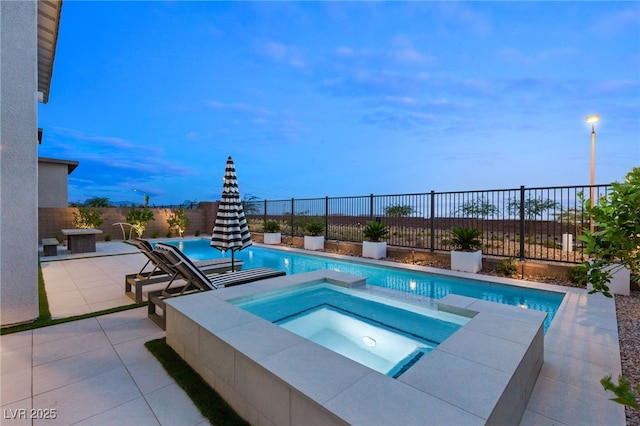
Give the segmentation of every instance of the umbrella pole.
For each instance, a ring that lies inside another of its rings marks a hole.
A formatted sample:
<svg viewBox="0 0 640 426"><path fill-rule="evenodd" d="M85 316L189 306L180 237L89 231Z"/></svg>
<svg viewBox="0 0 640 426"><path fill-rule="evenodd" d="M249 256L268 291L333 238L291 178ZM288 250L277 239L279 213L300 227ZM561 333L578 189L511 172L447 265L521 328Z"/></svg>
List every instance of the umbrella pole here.
<svg viewBox="0 0 640 426"><path fill-rule="evenodd" d="M231 271L234 272L235 272L234 259L234 251L236 251L232 249L231 252L232 267Z"/></svg>

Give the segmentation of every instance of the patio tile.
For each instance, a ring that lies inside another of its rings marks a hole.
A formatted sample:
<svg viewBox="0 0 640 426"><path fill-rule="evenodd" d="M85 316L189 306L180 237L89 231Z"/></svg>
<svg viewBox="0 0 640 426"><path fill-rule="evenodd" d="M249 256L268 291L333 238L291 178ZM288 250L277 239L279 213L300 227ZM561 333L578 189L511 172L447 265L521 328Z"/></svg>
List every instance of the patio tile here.
<svg viewBox="0 0 640 426"><path fill-rule="evenodd" d="M32 401L30 397L22 400L7 404L1 406L3 414L2 423L3 426L33 426L28 414L32 406Z"/></svg>
<svg viewBox="0 0 640 426"><path fill-rule="evenodd" d="M33 344L37 345L57 340L59 340L83 334L98 331L102 331L98 322L95 318L91 318L82 320L69 322L33 330Z"/></svg>
<svg viewBox="0 0 640 426"><path fill-rule="evenodd" d="M48 294L48 300L52 314L53 315L54 310L60 307L65 308L81 306L86 306L86 301L79 290L71 290L67 291L58 293Z"/></svg>
<svg viewBox="0 0 640 426"><path fill-rule="evenodd" d="M31 383L32 373L31 369L27 368L11 373L3 374L0 379L5 384L1 386L0 406L4 406L18 401L26 399L31 397Z"/></svg>
<svg viewBox="0 0 640 426"><path fill-rule="evenodd" d="M58 417L52 420L46 420L34 421L34 425L68 425L91 417L140 397L140 392L124 367L121 366L98 375L33 397L33 406L41 408L56 408Z"/></svg>
<svg viewBox="0 0 640 426"><path fill-rule="evenodd" d="M110 343L102 331L95 331L79 334L33 346L33 367L37 366L68 357L79 354L92 351L110 346Z"/></svg>
<svg viewBox="0 0 640 426"><path fill-rule="evenodd" d="M585 389L581 388L543 376L539 376L527 408L534 412L539 413L554 420L571 425L602 425L625 424L624 410L620 410L620 405L608 400L606 404L596 404L592 402L602 398L602 393L591 392Z"/></svg>
<svg viewBox="0 0 640 426"><path fill-rule="evenodd" d="M165 332L159 329L155 335L146 336L115 345L114 347L124 365L128 367L133 364L141 362L150 359L155 359L155 358L144 345L145 342L158 339L165 336Z"/></svg>
<svg viewBox="0 0 640 426"><path fill-rule="evenodd" d="M164 368L155 358L149 359L131 365L127 367L130 373L143 395L153 392L166 386L173 383L173 379L169 376Z"/></svg>
<svg viewBox="0 0 640 426"><path fill-rule="evenodd" d="M33 368L33 392L34 396L54 389L59 388L90 378L115 369L121 367L122 365L114 349L110 345L109 347L88 352L69 357Z"/></svg>
<svg viewBox="0 0 640 426"><path fill-rule="evenodd" d="M117 298L101 302L88 305L89 312L99 312L105 310L134 304L135 302L131 299L124 295L122 290L121 295Z"/></svg>
<svg viewBox="0 0 640 426"><path fill-rule="evenodd" d="M547 350L544 355L544 362L541 370L540 375L586 389L594 392L598 392L602 391L602 387L599 382L601 378L612 373L616 378L619 373L602 366L590 363L586 361L570 356Z"/></svg>
<svg viewBox="0 0 640 426"><path fill-rule="evenodd" d="M111 343L115 345L116 344L156 334L159 330L158 326L147 318L134 321L129 323L125 326L119 329L105 330L107 336Z"/></svg>
<svg viewBox="0 0 640 426"><path fill-rule="evenodd" d="M205 419L194 406L192 401L188 398L182 389L176 384L172 384L147 395L145 397L161 424L166 425L180 425L185 426L201 424Z"/></svg>
<svg viewBox="0 0 640 426"><path fill-rule="evenodd" d="M32 356L32 347L21 347L21 348L0 352L0 375L5 376L3 375L31 368Z"/></svg>
<svg viewBox="0 0 640 426"><path fill-rule="evenodd" d="M144 398L141 397L108 410L74 424L77 426L111 426L134 425L144 425L146 426L159 425L158 421L146 402Z"/></svg>
<svg viewBox="0 0 640 426"><path fill-rule="evenodd" d="M26 347L30 347L32 344L32 331L25 331L21 332L4 335L0 337L0 352L12 350L21 348Z"/></svg>

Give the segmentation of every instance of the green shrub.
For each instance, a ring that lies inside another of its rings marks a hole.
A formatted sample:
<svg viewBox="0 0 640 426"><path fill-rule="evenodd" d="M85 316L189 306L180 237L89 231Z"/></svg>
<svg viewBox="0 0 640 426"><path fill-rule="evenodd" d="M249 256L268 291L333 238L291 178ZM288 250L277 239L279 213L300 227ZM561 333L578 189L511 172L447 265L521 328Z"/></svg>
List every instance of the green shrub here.
<svg viewBox="0 0 640 426"><path fill-rule="evenodd" d="M571 267L567 272L567 278L571 283L578 284L585 287L588 279L585 269L579 266Z"/></svg>
<svg viewBox="0 0 640 426"><path fill-rule="evenodd" d="M324 230L324 224L320 221L316 219L312 219L306 224L305 229L308 232L313 236L317 236L321 235Z"/></svg>
<svg viewBox="0 0 640 426"><path fill-rule="evenodd" d="M562 247L553 240L546 239L543 243L542 242L543 247L550 248L560 248Z"/></svg>
<svg viewBox="0 0 640 426"><path fill-rule="evenodd" d="M280 226L278 222L273 220L269 220L264 223L263 228L263 232L266 233L275 233L280 232Z"/></svg>
<svg viewBox="0 0 640 426"><path fill-rule="evenodd" d="M104 239L104 241L108 241L107 242L112 240L112 238L111 234L105 234Z"/></svg>
<svg viewBox="0 0 640 426"><path fill-rule="evenodd" d="M200 235L200 231L198 230L197 229L194 233L195 236L199 236Z"/></svg>
<svg viewBox="0 0 640 426"><path fill-rule="evenodd" d="M517 273L517 266L516 262L514 258L507 258L500 262L495 268L496 272L497 272L505 276L510 277Z"/></svg>
<svg viewBox="0 0 640 426"><path fill-rule="evenodd" d="M384 223L372 221L368 221L364 230L363 233L364 238L368 241L377 242L384 238L388 235L389 231L387 227Z"/></svg>
<svg viewBox="0 0 640 426"><path fill-rule="evenodd" d="M140 238L146 229L148 222L154 220L154 214L148 207L149 196L145 194L145 201L144 205L142 209L137 209L132 205L127 215L126 220L128 223L132 224L137 233Z"/></svg>
<svg viewBox="0 0 640 426"><path fill-rule="evenodd" d="M80 206L77 213L73 212L74 222L75 228L82 228L86 229L93 228L99 228L104 221L102 218L102 212L97 208L91 208Z"/></svg>
<svg viewBox="0 0 640 426"><path fill-rule="evenodd" d="M167 218L167 222L169 226L169 233L172 228L177 228L179 236L182 237L185 231L190 223L190 219L187 217L186 210L182 208L179 208Z"/></svg>

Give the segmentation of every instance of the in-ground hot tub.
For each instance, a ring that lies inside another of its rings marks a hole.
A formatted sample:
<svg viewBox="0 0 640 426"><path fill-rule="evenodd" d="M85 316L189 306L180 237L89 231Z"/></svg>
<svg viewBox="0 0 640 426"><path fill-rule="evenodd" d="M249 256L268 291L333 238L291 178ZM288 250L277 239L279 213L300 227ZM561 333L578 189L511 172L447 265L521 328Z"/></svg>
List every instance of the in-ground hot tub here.
<svg viewBox="0 0 640 426"><path fill-rule="evenodd" d="M470 318L399 303L392 300L363 294L356 291L325 283L287 291L267 292L259 296L243 297L228 301L247 311L370 368L394 378L398 377L467 322Z"/></svg>
<svg viewBox="0 0 640 426"><path fill-rule="evenodd" d="M365 278L333 271L320 270L175 298L167 301L167 341L238 413L252 424L268 423L282 425L307 424L339 425L350 424L462 424L469 425L514 424L521 418L543 362L544 340L543 325L546 314L452 294L437 301L365 285ZM436 305L438 310L464 316L470 320L395 379L339 354L230 303L230 300L245 302L319 284L353 288L363 298L389 298L396 307L407 303L413 310Z"/></svg>

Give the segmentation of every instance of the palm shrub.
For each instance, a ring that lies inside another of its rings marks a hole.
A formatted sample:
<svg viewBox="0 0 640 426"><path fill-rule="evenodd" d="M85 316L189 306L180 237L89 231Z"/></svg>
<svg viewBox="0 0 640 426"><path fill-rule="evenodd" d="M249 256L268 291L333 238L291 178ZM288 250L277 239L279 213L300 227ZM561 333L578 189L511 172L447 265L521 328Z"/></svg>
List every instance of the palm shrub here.
<svg viewBox="0 0 640 426"><path fill-rule="evenodd" d="M482 231L476 228L458 227L453 227L450 231L452 237L450 242L454 247L455 250L462 251L474 251L482 248L482 241L479 239L482 235Z"/></svg>
<svg viewBox="0 0 640 426"><path fill-rule="evenodd" d="M384 238L388 235L389 231L387 227L384 223L372 221L368 221L364 230L363 229L363 234L364 238L368 241L374 242L378 242Z"/></svg>

